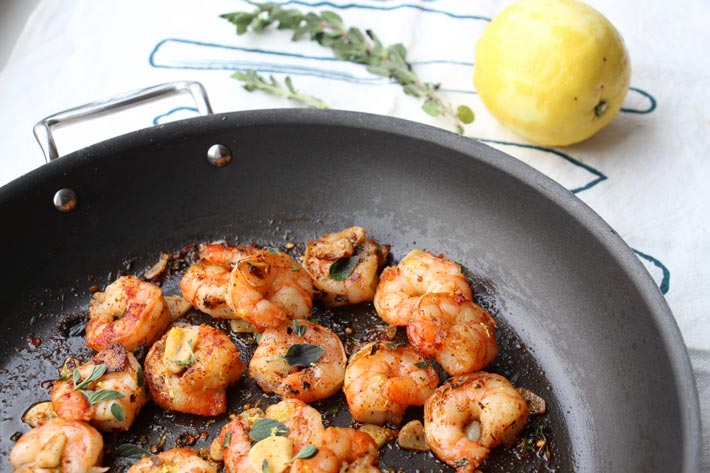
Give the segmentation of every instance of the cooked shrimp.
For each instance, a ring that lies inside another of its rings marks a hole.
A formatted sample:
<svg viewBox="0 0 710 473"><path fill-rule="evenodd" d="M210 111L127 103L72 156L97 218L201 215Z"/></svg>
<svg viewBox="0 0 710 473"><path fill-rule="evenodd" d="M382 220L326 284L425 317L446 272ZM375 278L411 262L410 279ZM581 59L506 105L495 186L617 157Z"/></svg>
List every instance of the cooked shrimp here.
<svg viewBox="0 0 710 473"><path fill-rule="evenodd" d="M468 299L472 299L472 293L469 285L459 265L441 255L436 256L431 253L420 250L413 250L404 257L397 266L385 268L380 276L380 280L373 302L378 314L383 320L391 325L403 326L409 322L413 311L421 296L428 293L438 293L459 294Z"/></svg>
<svg viewBox="0 0 710 473"><path fill-rule="evenodd" d="M415 306L412 318L406 329L409 340L424 356L435 359L449 375L459 375L481 370L493 360L497 353L497 345L495 335L495 322L487 312L473 302L460 295L439 293L424 295Z"/></svg>
<svg viewBox="0 0 710 473"><path fill-rule="evenodd" d="M87 423L79 421L71 421L57 418L49 421L40 426L33 429L21 436L12 449L9 458L10 463L17 472L24 472L47 473L59 471L63 473L96 473L108 470L100 467L103 454L104 443L101 434Z"/></svg>
<svg viewBox="0 0 710 473"><path fill-rule="evenodd" d="M196 326L186 325L176 325L151 347L145 361L145 374L151 395L156 404L164 409L206 416L215 416L226 411L226 389L243 375L245 366L240 359L240 353L229 337L218 329L205 325Z"/></svg>
<svg viewBox="0 0 710 473"><path fill-rule="evenodd" d="M180 281L180 287L184 297L197 309L216 318L233 319L237 318L232 309L227 305L226 298L231 271L238 261L256 252L256 248L249 246L231 246L220 244L206 244L199 247L199 254L200 258L197 262L190 266Z"/></svg>
<svg viewBox="0 0 710 473"><path fill-rule="evenodd" d="M117 342L122 344L127 350L132 351L143 343L150 345L160 336L170 322L170 313L162 295L162 290L156 286L132 276L123 276L107 286L104 292L98 292L94 294L89 308L89 320L86 326L86 335L87 345L98 352Z"/></svg>
<svg viewBox="0 0 710 473"><path fill-rule="evenodd" d="M58 416L66 420L80 420L89 422L101 431L124 431L129 429L140 410L148 402L148 393L143 384L143 375L141 366L133 354L129 352L120 344L116 343L97 354L92 361L81 366L73 372L77 377L72 376L55 382L51 392L52 407ZM103 393L108 396L106 400L94 400ZM104 373L96 378L95 373Z"/></svg>
<svg viewBox="0 0 710 473"><path fill-rule="evenodd" d="M354 226L337 233L330 233L308 243L304 257L304 267L312 277L319 296L330 306L339 306L372 301L379 280L378 274L389 253L389 247L378 243L374 240L366 238L366 232L363 228ZM343 271L333 271L336 266L346 262L347 269Z"/></svg>
<svg viewBox="0 0 710 473"><path fill-rule="evenodd" d="M460 472L473 472L487 456L490 450L500 444L511 445L527 423L529 412L526 402L509 381L502 376L481 371L451 378L447 383L438 388L425 404L424 415L426 441L430 448L439 459L456 468Z"/></svg>
<svg viewBox="0 0 710 473"><path fill-rule="evenodd" d="M321 415L317 410L296 399L287 399L268 407L262 416L238 416L223 427L217 440L218 444L221 448L222 457L228 472L253 472L262 471L263 462L264 458L270 463L271 471L277 471L287 469L290 459L305 446L312 443L313 438L323 432L324 428ZM280 442L264 442L263 448L256 443L252 445L249 435L249 431L256 421L263 418L276 420L284 425L287 430Z"/></svg>
<svg viewBox="0 0 710 473"><path fill-rule="evenodd" d="M349 361L345 372L344 391L351 414L356 421L382 425L387 422L396 425L400 423L408 406L421 406L437 387L439 379L432 366L410 346L381 341L367 344L354 354Z"/></svg>
<svg viewBox="0 0 710 473"><path fill-rule="evenodd" d="M262 335L249 365L249 374L266 393L274 392L285 398L295 398L307 403L329 397L340 389L343 383L346 360L344 348L337 335L325 327L303 320L299 320L276 328L267 329ZM286 356L289 349L297 350L304 349L323 350L319 356L302 361L297 356L291 357Z"/></svg>
<svg viewBox="0 0 710 473"><path fill-rule="evenodd" d="M350 428L328 427L313 439L318 452L312 458L293 461L291 468L291 473L310 473L314 472L325 473L354 472L378 472L379 455L378 446L370 435L364 432Z"/></svg>
<svg viewBox="0 0 710 473"><path fill-rule="evenodd" d="M227 424L223 426L217 439L221 448L221 452L225 467L227 472L232 473L242 472L245 473L255 473L261 470L260 466L254 468L249 461L248 455L251 448L251 440L249 437L249 432L251 425L247 420L240 417L237 417Z"/></svg>
<svg viewBox="0 0 710 473"><path fill-rule="evenodd" d="M152 457L144 457L128 469L127 473L217 473L216 467L201 458L195 451L185 448L174 448L166 451Z"/></svg>
<svg viewBox="0 0 710 473"><path fill-rule="evenodd" d="M262 250L237 262L232 272L227 293L227 302L238 317L247 320L260 332L267 328L279 326L290 319L299 319L308 317L312 308L313 290L311 277L296 261L284 253L272 250Z"/></svg>
<svg viewBox="0 0 710 473"><path fill-rule="evenodd" d="M276 420L283 423L288 429L288 437L291 441L293 445L293 451L298 452L306 445L312 442L312 438L316 435L320 434L324 429L322 416L316 409L297 399L285 399L268 407L265 412L265 417Z"/></svg>

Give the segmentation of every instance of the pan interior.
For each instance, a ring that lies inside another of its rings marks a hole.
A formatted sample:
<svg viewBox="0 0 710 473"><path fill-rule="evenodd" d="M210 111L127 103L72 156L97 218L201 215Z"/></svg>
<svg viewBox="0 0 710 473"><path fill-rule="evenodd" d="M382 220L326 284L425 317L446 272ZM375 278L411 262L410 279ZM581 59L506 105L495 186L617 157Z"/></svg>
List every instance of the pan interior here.
<svg viewBox="0 0 710 473"><path fill-rule="evenodd" d="M181 122L160 129L135 133L80 151L12 184L0 194L0 218L20 224L0 237L9 252L4 265L14 276L0 297L5 312L0 353L3 397L2 454L4 463L14 431L24 430L17 418L20 404L46 399L48 385L61 361L56 355L75 351L87 354L71 331L85 315L91 285L103 285L119 271L138 275L156 261L160 253L203 241L226 238L237 244L251 242L280 246L289 241L302 242L349 225L361 225L379 242L391 244L394 261L418 247L458 260L469 272L480 303L491 310L501 325L504 349L492 368L539 392L549 403L548 425L556 461L539 466L559 471L645 471L678 470L684 447L680 392L657 381L676 379L664 343L646 297L586 221L560 203L545 179L527 179L498 166L502 154L463 138L408 124L345 114L324 115L268 112L233 114ZM51 208L51 195L62 186L75 189L81 201L76 212L62 215ZM229 146L235 158L224 169L210 166L205 153L214 143ZM503 456L493 457L486 471L532 470ZM187 430L193 421L172 413L145 416ZM385 459L410 465L427 464L407 453L384 452ZM366 307L336 317L368 318ZM146 421L145 431L158 436L164 431ZM165 290L175 289L175 280L166 280Z"/></svg>

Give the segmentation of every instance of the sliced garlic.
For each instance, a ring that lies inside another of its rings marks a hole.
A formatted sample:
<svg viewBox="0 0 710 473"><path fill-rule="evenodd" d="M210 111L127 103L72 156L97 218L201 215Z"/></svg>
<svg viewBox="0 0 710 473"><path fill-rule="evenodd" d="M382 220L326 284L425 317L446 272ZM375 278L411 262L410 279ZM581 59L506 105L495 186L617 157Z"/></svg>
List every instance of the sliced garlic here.
<svg viewBox="0 0 710 473"><path fill-rule="evenodd" d="M209 458L214 461L219 462L223 461L223 441L221 441L219 436L214 439L210 446L209 453Z"/></svg>
<svg viewBox="0 0 710 473"><path fill-rule="evenodd" d="M56 468L60 466L61 462L61 457L67 442L67 435L63 432L59 432L54 435L43 445L41 450L35 459L35 464L41 468Z"/></svg>
<svg viewBox="0 0 710 473"><path fill-rule="evenodd" d="M525 388L518 388L518 391L521 395L528 405L531 414L535 415L544 414L546 411L546 401L535 393Z"/></svg>
<svg viewBox="0 0 710 473"><path fill-rule="evenodd" d="M269 471L273 473L282 473L290 467L290 462L293 456L293 447L289 437L277 436L271 436L259 441L252 446L248 455L248 459L253 468L257 471L264 471L264 462L268 462Z"/></svg>
<svg viewBox="0 0 710 473"><path fill-rule="evenodd" d="M160 260L152 267L147 271L144 274L145 279L150 280L154 279L164 272L167 267L167 264L169 259L169 255L165 254L161 254Z"/></svg>
<svg viewBox="0 0 710 473"><path fill-rule="evenodd" d="M191 309L192 305L180 295L173 295L169 296L165 296L164 298L171 316L171 321L174 321L181 317Z"/></svg>
<svg viewBox="0 0 710 473"><path fill-rule="evenodd" d="M22 421L30 426L34 428L39 426L52 419L57 417L57 415L53 409L51 401L47 401L38 403L29 408L22 416Z"/></svg>
<svg viewBox="0 0 710 473"><path fill-rule="evenodd" d="M394 437L395 433L390 429L378 425L370 424L365 424L358 429L370 435L377 444L381 448L389 439Z"/></svg>
<svg viewBox="0 0 710 473"><path fill-rule="evenodd" d="M194 360L194 352L198 339L198 335L199 327L193 326L179 327L174 327L170 330L166 339L165 348L163 359L167 370L174 374L178 374L185 370Z"/></svg>
<svg viewBox="0 0 710 473"><path fill-rule="evenodd" d="M255 333L256 331L255 327L250 323L243 319L234 319L229 321L231 330L236 333Z"/></svg>
<svg viewBox="0 0 710 473"><path fill-rule="evenodd" d="M429 450L425 440L424 428L420 420L412 420L403 426L398 436L398 443L401 448L405 449L423 451Z"/></svg>

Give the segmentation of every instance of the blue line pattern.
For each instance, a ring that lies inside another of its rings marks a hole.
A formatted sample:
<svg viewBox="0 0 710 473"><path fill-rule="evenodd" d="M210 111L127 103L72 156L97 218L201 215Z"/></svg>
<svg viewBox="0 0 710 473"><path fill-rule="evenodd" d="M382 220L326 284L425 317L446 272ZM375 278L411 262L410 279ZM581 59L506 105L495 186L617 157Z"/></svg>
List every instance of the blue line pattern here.
<svg viewBox="0 0 710 473"><path fill-rule="evenodd" d="M662 276L661 280L659 284L659 288L662 294L666 295L670 288L670 272L668 268L660 261L656 258L640 251L632 248L635 254L644 260L645 260L657 268L661 270Z"/></svg>
<svg viewBox="0 0 710 473"><path fill-rule="evenodd" d="M490 22L491 18L486 16L465 14L460 14L422 6L415 4L402 4L387 6L381 6L353 3L339 4L329 1L323 1L309 2L301 0L287 0L279 2L277 1L270 2L282 5L296 5L317 8L325 7L343 10L350 9L358 9L382 11L392 11L402 9L412 9L427 13L438 14L457 19L476 20L481 21ZM248 2L254 4L259 2Z"/></svg>
<svg viewBox="0 0 710 473"><path fill-rule="evenodd" d="M567 154L555 149L535 145L518 143L491 139L477 138L480 142L495 144L513 146L523 148L533 149L553 154L572 164L581 168L587 171L595 177L592 180L586 184L577 188L569 189L571 193L578 193L591 188L603 181L607 179L607 176L594 168L574 158Z"/></svg>

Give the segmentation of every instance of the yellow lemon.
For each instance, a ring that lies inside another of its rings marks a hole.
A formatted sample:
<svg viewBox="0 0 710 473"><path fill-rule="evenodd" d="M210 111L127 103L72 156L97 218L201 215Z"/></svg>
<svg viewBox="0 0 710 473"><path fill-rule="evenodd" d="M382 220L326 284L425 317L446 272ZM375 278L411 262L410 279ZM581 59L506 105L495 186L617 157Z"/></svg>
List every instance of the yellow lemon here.
<svg viewBox="0 0 710 473"><path fill-rule="evenodd" d="M506 127L526 139L540 145L561 146L572 144L586 139L608 124L620 109L630 84L630 61L621 35L605 17L589 6L577 0L520 0L502 11L485 29L476 45L474 73L474 84L484 104L495 118Z"/></svg>

